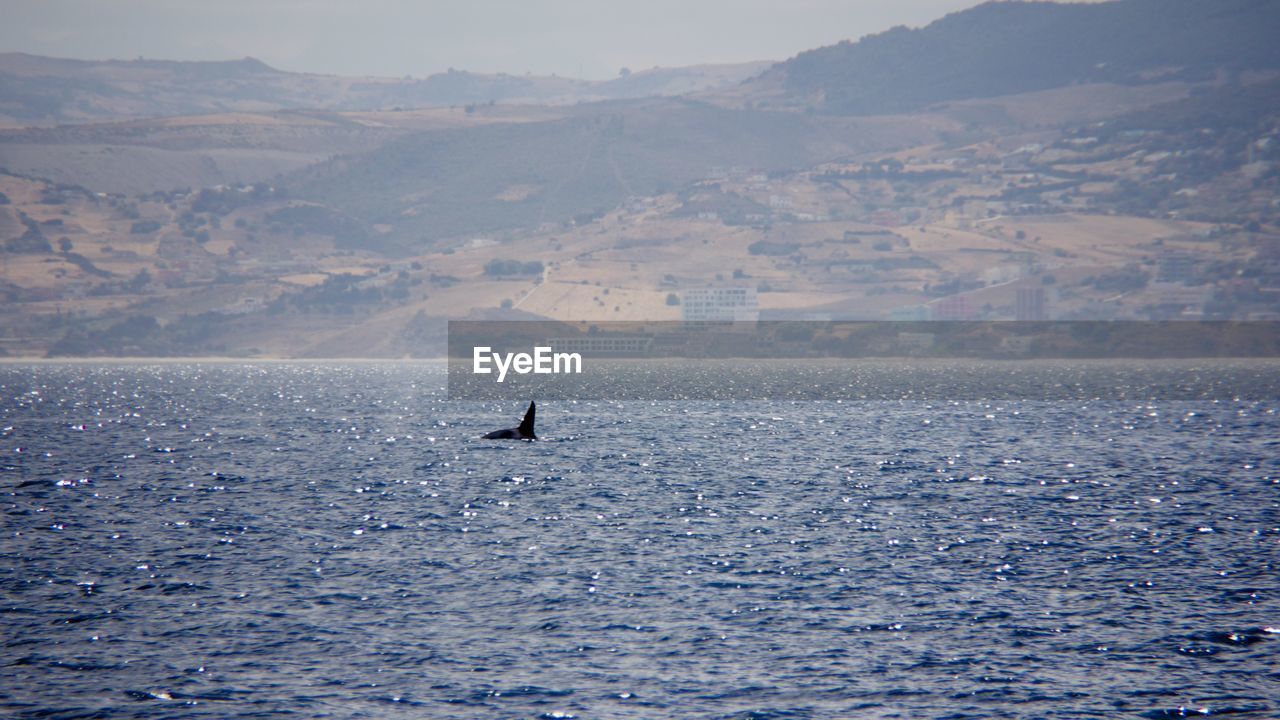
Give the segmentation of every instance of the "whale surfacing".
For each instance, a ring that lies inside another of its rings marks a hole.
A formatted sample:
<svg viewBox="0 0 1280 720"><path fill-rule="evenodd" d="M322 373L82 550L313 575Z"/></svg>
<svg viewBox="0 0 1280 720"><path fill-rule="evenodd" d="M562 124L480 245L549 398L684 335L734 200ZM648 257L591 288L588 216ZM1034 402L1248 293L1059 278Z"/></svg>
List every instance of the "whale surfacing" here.
<svg viewBox="0 0 1280 720"><path fill-rule="evenodd" d="M484 435L481 439L508 439L533 440L537 439L534 429L536 406L532 400L519 427L497 430Z"/></svg>

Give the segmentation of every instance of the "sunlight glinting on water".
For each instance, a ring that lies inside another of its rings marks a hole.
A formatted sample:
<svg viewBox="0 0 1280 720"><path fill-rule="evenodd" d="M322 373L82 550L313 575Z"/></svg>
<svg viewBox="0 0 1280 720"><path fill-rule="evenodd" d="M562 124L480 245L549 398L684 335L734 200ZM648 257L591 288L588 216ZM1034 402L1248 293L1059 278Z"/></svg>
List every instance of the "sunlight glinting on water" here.
<svg viewBox="0 0 1280 720"><path fill-rule="evenodd" d="M362 712L377 717L785 717L978 715L987 717L1224 714L1264 717L1279 710L1266 678L1275 650L1279 521L1275 402L1232 400L769 402L539 401L539 443L480 440L521 410L508 404L444 401L442 371L434 365L49 365L0 368L0 468L6 481L3 561L8 667L0 707L18 716L40 706L62 714L211 717ZM57 679L57 698L41 690Z"/></svg>

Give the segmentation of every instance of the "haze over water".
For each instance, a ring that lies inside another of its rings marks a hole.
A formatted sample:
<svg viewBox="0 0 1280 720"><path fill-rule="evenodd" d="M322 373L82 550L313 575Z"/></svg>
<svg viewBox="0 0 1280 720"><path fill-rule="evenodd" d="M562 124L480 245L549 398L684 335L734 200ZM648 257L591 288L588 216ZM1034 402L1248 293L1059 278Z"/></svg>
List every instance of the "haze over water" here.
<svg viewBox="0 0 1280 720"><path fill-rule="evenodd" d="M482 441L479 434L518 422L523 405L444 401L444 370L439 364L0 365L0 485L4 493L0 578L4 627L0 714L15 717L545 717L826 718L1171 717L1226 714L1260 718L1280 716L1280 574L1280 428L1276 399L839 402L539 402L538 443ZM1274 383L1280 365L1258 370Z"/></svg>

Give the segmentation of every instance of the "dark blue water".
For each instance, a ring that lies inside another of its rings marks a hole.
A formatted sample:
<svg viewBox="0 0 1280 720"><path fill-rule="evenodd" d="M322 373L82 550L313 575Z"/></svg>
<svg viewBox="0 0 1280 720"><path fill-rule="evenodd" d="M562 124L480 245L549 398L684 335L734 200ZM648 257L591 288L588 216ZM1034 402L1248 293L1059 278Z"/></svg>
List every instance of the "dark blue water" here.
<svg viewBox="0 0 1280 720"><path fill-rule="evenodd" d="M387 364L137 365L0 365L0 623L0 714L6 717L897 718L1280 717L1280 401L1048 402L539 403L539 443L481 441L478 434L517 423L522 405L445 402L440 366Z"/></svg>

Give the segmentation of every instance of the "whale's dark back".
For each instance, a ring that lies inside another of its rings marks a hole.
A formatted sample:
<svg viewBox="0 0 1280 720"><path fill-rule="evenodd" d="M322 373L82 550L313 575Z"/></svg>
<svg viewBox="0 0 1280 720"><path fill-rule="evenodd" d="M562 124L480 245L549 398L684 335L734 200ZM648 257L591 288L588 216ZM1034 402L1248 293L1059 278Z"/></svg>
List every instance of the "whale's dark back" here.
<svg viewBox="0 0 1280 720"><path fill-rule="evenodd" d="M537 439L534 429L536 410L535 404L532 400L522 421L518 427L494 431L482 436L482 439L514 439L533 440Z"/></svg>
<svg viewBox="0 0 1280 720"><path fill-rule="evenodd" d="M534 431L536 408L535 402L531 401L524 417L517 429L521 438L528 439L536 439L536 435Z"/></svg>

